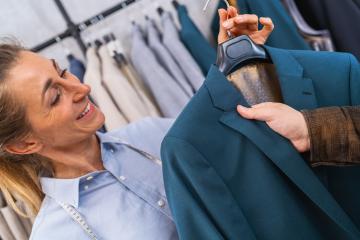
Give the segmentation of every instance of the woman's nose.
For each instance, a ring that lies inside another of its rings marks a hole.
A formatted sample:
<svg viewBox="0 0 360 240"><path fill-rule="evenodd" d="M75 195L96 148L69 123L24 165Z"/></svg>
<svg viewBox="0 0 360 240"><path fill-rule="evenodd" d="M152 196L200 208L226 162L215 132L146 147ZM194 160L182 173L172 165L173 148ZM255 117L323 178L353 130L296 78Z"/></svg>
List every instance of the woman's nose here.
<svg viewBox="0 0 360 240"><path fill-rule="evenodd" d="M86 96L88 96L91 90L90 86L86 84L80 84L80 83L73 87L74 90L73 101L76 102L82 101Z"/></svg>

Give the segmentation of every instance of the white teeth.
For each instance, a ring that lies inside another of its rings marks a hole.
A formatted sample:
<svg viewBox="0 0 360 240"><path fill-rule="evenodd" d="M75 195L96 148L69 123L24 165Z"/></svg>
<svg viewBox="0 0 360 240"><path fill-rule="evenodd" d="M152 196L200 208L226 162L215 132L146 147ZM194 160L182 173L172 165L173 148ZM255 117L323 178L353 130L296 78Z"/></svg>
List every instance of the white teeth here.
<svg viewBox="0 0 360 240"><path fill-rule="evenodd" d="M78 119L80 119L86 115L90 110L90 103L88 103L84 111L79 115Z"/></svg>

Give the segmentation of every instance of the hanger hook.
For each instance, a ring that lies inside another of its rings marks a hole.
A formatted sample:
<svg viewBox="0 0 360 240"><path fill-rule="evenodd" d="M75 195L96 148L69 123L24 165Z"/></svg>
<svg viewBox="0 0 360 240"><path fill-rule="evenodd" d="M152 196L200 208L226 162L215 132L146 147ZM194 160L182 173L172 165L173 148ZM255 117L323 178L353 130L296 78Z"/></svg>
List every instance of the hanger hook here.
<svg viewBox="0 0 360 240"><path fill-rule="evenodd" d="M206 11L211 0L207 0L203 9L203 11ZM228 1L229 0L221 0L224 1L228 9L230 6L230 5Z"/></svg>

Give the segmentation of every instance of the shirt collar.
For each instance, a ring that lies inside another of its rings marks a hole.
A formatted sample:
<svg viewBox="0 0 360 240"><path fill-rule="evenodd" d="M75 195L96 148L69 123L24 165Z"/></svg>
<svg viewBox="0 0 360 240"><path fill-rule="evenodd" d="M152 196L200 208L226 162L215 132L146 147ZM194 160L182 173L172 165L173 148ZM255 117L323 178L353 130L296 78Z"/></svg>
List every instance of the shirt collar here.
<svg viewBox="0 0 360 240"><path fill-rule="evenodd" d="M79 203L79 186L82 179L86 179L89 175L93 175L95 173L90 173L83 176L77 178L69 179L61 179L45 177L41 177L40 180L43 193L48 196L54 199L55 201L71 205L76 208L78 207ZM102 157L103 162L105 158L104 154L107 151L103 149L106 148L108 143L116 143L120 142L120 140L111 136L111 135L98 132L96 134L100 142L101 151Z"/></svg>

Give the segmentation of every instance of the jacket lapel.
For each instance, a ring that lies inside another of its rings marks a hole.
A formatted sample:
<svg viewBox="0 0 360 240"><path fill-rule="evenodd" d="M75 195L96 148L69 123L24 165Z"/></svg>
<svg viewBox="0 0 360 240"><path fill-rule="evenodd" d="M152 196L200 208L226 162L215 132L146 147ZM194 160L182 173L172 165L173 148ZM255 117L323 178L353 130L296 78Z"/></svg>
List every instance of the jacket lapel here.
<svg viewBox="0 0 360 240"><path fill-rule="evenodd" d="M279 169L325 213L348 233L354 236L360 236L359 232L347 215L327 190L321 183L306 162L294 148L290 142L273 131L264 122L246 120L239 115L235 109L238 104L248 106L247 102L239 92L214 65L210 70L205 84L209 91L214 106L224 111L220 121L232 129L242 134L255 144ZM277 69L284 101L287 104L298 110L303 109L311 109L317 107L316 97L311 79L303 78L303 70L300 64L292 57L288 51L267 48Z"/></svg>

